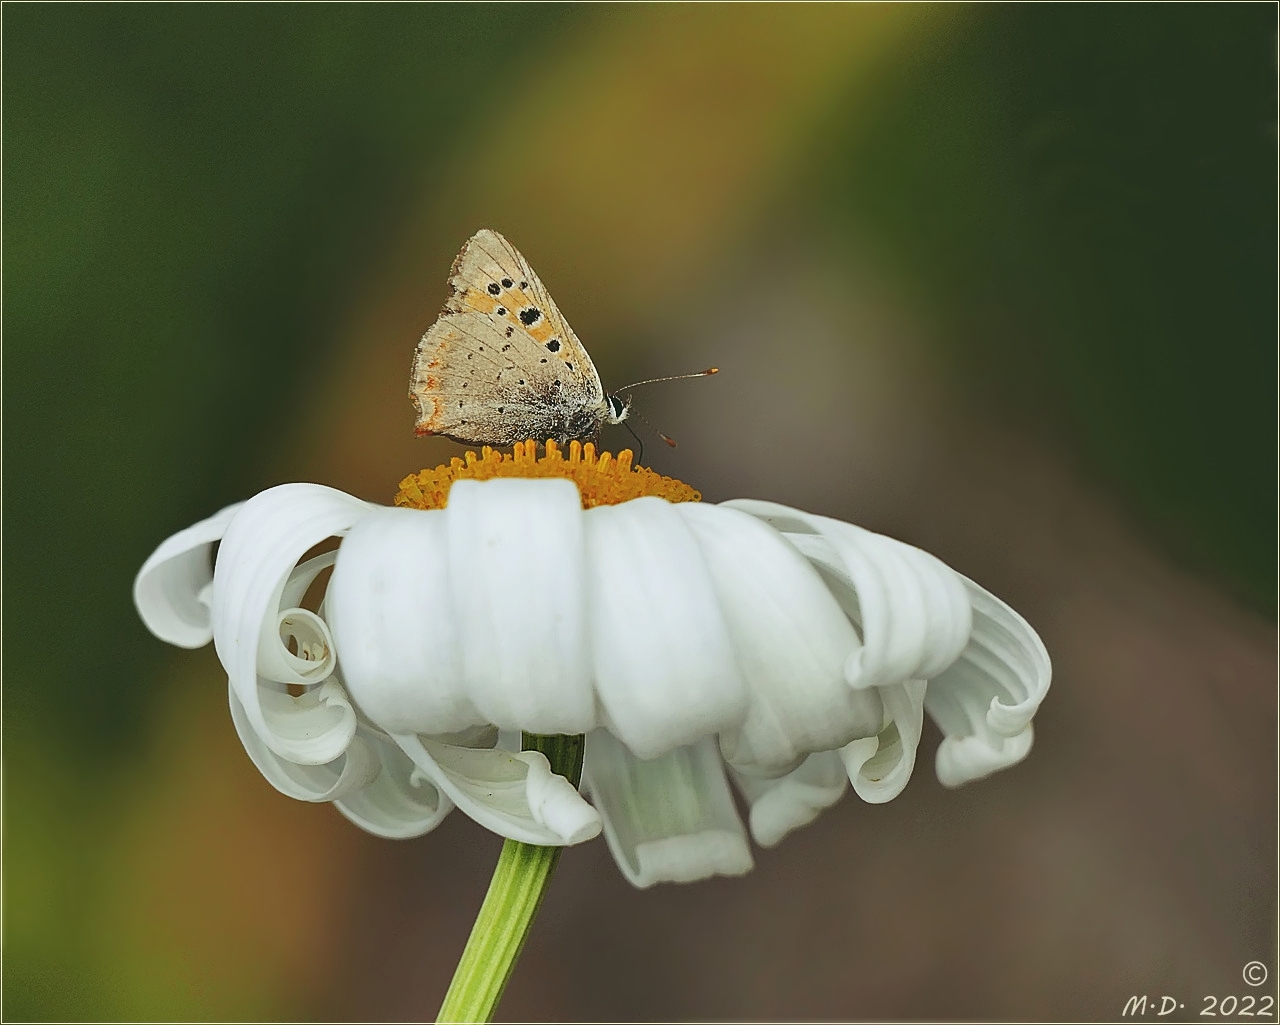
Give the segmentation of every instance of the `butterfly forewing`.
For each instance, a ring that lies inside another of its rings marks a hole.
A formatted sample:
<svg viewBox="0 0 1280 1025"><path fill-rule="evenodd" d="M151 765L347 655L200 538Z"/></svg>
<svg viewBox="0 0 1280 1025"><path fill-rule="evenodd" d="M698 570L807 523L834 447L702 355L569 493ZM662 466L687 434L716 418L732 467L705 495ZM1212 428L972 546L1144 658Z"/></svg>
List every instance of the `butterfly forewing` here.
<svg viewBox="0 0 1280 1025"><path fill-rule="evenodd" d="M468 443L506 445L529 438L566 440L594 437L608 414L598 372L583 347L522 255L498 233L484 229L469 241L455 261L450 280L453 291L440 317L419 342L411 383L411 394L419 411L418 434L442 434Z"/></svg>

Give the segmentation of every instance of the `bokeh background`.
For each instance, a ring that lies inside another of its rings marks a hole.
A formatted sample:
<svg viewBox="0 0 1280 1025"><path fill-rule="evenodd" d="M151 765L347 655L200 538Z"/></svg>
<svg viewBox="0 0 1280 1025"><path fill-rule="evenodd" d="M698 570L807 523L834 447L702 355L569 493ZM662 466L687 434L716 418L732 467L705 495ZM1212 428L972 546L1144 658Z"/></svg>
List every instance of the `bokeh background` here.
<svg viewBox="0 0 1280 1025"><path fill-rule="evenodd" d="M414 842L367 838L326 806L300 805L270 790L238 746L213 651L177 652L146 634L130 603L132 575L163 537L228 503L285 480L315 480L385 503L403 475L458 453L452 442L414 439L406 383L414 343L442 305L452 255L478 227L497 227L525 252L594 356L606 385L717 364L720 377L637 391L637 407L681 446L648 445L646 462L701 488L707 498L764 497L845 518L925 547L1012 602L1042 632L1056 667L1030 759L995 778L949 793L931 776L932 726L913 782L890 806L845 801L769 852L744 879L631 891L599 841L568 851L500 1014L517 1019L1116 1018L1130 994L1174 994L1195 1018L1206 995L1275 994L1242 984L1244 962L1276 963L1276 9L1262 5L1101 6L5 6L3 13L4 358L3 1013L5 1019L432 1019L497 855L498 842L460 815Z"/></svg>

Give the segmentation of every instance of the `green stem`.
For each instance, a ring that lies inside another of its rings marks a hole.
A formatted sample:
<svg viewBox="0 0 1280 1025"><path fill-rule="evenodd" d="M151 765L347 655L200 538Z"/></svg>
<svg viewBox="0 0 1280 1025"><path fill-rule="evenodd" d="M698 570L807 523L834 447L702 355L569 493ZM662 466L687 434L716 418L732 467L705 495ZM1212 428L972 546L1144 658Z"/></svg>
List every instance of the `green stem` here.
<svg viewBox="0 0 1280 1025"><path fill-rule="evenodd" d="M509 839L505 841L488 890L439 1013L436 1022L489 1022L508 982L563 848L531 845ZM552 771L565 776L573 786L579 786L584 746L583 736L546 736L524 733L523 748L542 752L548 758Z"/></svg>

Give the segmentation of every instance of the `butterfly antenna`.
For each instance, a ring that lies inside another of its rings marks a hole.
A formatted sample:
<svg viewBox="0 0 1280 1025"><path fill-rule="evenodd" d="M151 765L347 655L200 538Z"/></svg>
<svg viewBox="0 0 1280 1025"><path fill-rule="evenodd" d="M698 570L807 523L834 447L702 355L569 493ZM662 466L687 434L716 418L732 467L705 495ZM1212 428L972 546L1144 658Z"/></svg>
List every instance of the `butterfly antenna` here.
<svg viewBox="0 0 1280 1025"><path fill-rule="evenodd" d="M615 393L623 392L635 387L648 384L709 376L719 373L719 367L712 367L699 372L641 380L617 389Z"/></svg>
<svg viewBox="0 0 1280 1025"><path fill-rule="evenodd" d="M638 418L672 448L678 447L675 440L656 428L650 421L637 411L631 409L631 413ZM691 376L701 376L699 375L688 375ZM624 425L627 422L623 421ZM634 431L632 431L634 437Z"/></svg>
<svg viewBox="0 0 1280 1025"><path fill-rule="evenodd" d="M693 373L660 377L635 382L611 392L615 396L641 385L709 376L719 373L719 367L710 367L705 370ZM631 397L627 394L626 409L638 418L672 448L678 447L676 441L658 429L639 412L631 408ZM637 442L640 450L636 460L638 465L643 458L643 443L638 435L624 419L622 423Z"/></svg>

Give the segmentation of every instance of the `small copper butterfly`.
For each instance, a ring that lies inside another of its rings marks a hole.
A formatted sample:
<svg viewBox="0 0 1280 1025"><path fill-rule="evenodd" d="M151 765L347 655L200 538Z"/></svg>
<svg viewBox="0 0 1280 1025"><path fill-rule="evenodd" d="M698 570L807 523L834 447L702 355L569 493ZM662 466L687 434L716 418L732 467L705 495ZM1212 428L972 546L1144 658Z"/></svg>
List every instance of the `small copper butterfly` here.
<svg viewBox="0 0 1280 1025"><path fill-rule="evenodd" d="M593 361L524 257L498 232L485 228L469 240L455 259L450 275L452 293L438 319L424 334L416 349L409 390L417 411L416 434L447 436L459 442L503 447L525 440L595 440L604 424L621 424L630 412L630 398L605 393ZM715 374L716 367L696 373L636 382L626 387Z"/></svg>
<svg viewBox="0 0 1280 1025"><path fill-rule="evenodd" d="M501 234L485 228L469 240L455 260L449 277L453 292L436 322L426 331L416 350L409 390L417 410L417 435L440 434L465 443L505 446L530 438L559 440L595 439L604 423L619 424L628 416L629 402L605 393L591 358L524 257Z"/></svg>

